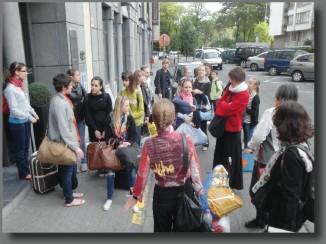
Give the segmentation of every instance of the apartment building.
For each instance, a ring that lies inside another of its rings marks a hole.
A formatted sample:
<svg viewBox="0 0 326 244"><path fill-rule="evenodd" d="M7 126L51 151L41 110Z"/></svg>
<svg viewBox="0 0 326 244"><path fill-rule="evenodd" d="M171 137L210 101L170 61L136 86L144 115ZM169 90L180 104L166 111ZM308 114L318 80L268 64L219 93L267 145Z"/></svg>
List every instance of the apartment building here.
<svg viewBox="0 0 326 244"><path fill-rule="evenodd" d="M304 46L305 43L308 39L311 43L311 46L314 47L314 2L271 2L270 7L269 35L274 36L273 48L288 48Z"/></svg>
<svg viewBox="0 0 326 244"><path fill-rule="evenodd" d="M52 83L52 78L59 73L65 73L70 67L79 70L81 75L81 84L90 92L90 80L95 76L100 76L105 82L106 91L115 97L118 91L122 89L121 72L127 70L134 72L143 65L148 65L153 49L153 41L159 40L159 4L148 2L54 2L50 3L34 2L2 2L3 20L3 70L9 67L10 63L17 61L26 63L29 75L24 87L33 82L41 82L47 84L53 94L55 92ZM9 156L10 152L10 138L3 133L3 147L4 151L3 164L10 164Z"/></svg>

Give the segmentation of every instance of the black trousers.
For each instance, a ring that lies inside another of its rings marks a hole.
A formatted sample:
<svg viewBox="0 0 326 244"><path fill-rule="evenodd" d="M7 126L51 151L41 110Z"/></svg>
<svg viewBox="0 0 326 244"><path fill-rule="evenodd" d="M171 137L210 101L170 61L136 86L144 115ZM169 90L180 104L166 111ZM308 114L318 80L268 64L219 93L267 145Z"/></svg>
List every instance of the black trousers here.
<svg viewBox="0 0 326 244"><path fill-rule="evenodd" d="M177 214L178 198L178 194L183 192L183 186L173 187L162 187L155 184L153 199L153 206L154 228L154 232L181 232L176 227L175 223ZM194 195L194 191L191 182L187 180L186 182L185 191L188 197L193 199Z"/></svg>

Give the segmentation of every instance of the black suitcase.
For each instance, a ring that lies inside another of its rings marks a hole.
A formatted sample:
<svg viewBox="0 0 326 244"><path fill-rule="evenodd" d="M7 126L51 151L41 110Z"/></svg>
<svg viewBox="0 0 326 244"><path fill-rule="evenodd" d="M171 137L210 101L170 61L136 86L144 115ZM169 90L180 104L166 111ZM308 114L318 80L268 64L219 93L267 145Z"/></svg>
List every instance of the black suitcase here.
<svg viewBox="0 0 326 244"><path fill-rule="evenodd" d="M124 189L126 190L130 190L129 181L129 171L125 170L120 170L122 171L115 171L115 181L114 179L115 188Z"/></svg>
<svg viewBox="0 0 326 244"><path fill-rule="evenodd" d="M43 193L47 193L54 190L56 185L60 184L59 183L58 169L57 165L53 164L43 164L39 161L36 158L36 153L34 153L30 159L30 165L32 180L32 186L35 192L43 194Z"/></svg>

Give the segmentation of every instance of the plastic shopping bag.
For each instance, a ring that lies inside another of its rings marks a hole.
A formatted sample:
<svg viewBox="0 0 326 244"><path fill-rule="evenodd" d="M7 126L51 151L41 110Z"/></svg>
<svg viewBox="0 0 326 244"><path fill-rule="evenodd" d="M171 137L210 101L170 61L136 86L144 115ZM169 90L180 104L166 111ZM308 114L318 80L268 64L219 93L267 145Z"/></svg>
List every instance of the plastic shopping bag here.
<svg viewBox="0 0 326 244"><path fill-rule="evenodd" d="M195 146L199 145L203 145L207 144L208 138L207 140L207 136L199 127L198 129L193 127L189 124L185 123L182 123L177 129L176 131L181 133L185 133L190 135Z"/></svg>

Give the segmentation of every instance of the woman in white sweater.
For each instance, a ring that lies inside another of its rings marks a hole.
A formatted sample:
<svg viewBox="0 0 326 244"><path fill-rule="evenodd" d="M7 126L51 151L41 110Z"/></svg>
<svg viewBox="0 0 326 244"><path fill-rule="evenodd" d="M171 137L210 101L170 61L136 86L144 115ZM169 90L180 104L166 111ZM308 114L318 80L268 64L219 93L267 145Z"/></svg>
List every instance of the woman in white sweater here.
<svg viewBox="0 0 326 244"><path fill-rule="evenodd" d="M3 94L5 98L9 108L9 120L8 118L9 129L12 134L14 141L15 159L18 172L20 179L27 180L31 180L31 176L30 171L28 160L29 153L30 133L30 123L36 123L39 118L35 111L30 105L23 83L23 82L27 77L27 68L25 64L18 62L12 62L9 68L6 72L4 84L4 88Z"/></svg>

